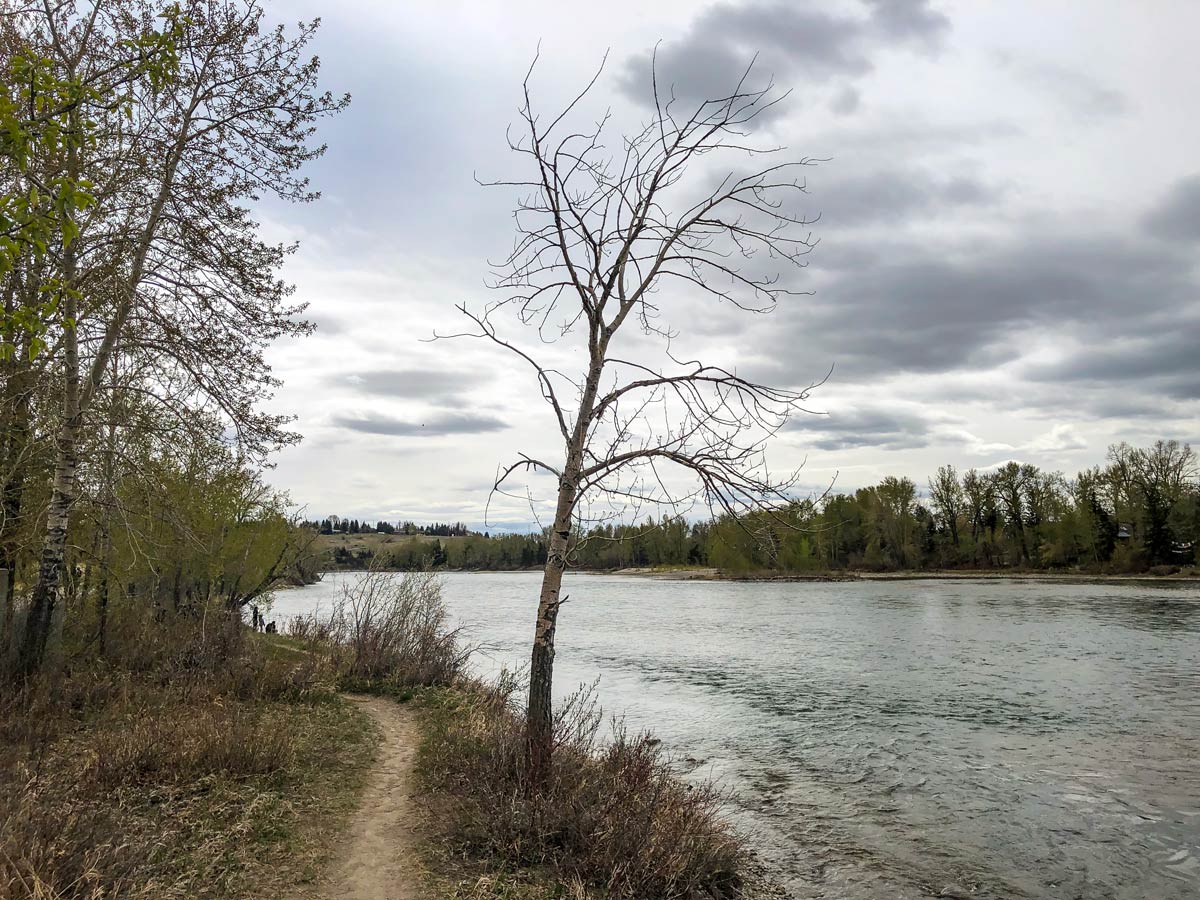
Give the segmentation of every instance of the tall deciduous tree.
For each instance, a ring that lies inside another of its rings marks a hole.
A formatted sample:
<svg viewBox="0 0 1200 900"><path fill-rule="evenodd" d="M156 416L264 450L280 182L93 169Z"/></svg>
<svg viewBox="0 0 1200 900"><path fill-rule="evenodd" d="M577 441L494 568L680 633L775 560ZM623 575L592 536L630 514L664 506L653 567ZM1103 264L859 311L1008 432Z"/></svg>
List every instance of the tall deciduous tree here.
<svg viewBox="0 0 1200 900"><path fill-rule="evenodd" d="M495 343L530 365L561 442L561 457L550 461L526 455L500 471L495 487L502 491L514 473L547 472L555 481L552 524L533 637L527 719L530 775L534 786L548 778L552 743L552 678L563 575L583 511L612 503L675 504L702 497L712 509L732 514L759 507L786 506L793 476L774 478L765 466L764 442L801 408L808 391L773 388L716 365L680 359L670 351L673 333L663 322L659 299L669 294L697 304L704 298L753 313L768 313L781 297L797 293L779 274L779 267L801 266L812 245L808 221L796 206L806 187L799 173L811 160L777 157L783 149L758 146L746 136L754 121L779 99L769 90L750 90L743 82L683 113L656 95L655 112L643 127L617 139L615 154L604 146L608 117L578 131L569 121L595 80L557 115L547 118L535 113L527 75L521 112L523 136L510 145L528 163L529 177L504 183L524 193L517 210L518 237L495 285L503 297L479 312L460 307L476 326L469 334ZM545 339L575 341L585 360L576 374L567 374L501 331L499 318L506 311ZM643 362L631 357L628 330L659 337L665 345L659 359ZM691 488L669 488L670 468L689 477ZM737 157L708 182L722 157ZM704 316L703 306L694 306L687 316ZM777 161L747 169L763 157Z"/></svg>
<svg viewBox="0 0 1200 900"><path fill-rule="evenodd" d="M264 415L258 406L275 385L260 351L274 337L308 330L286 298L291 290L275 274L289 248L262 242L247 206L265 193L298 202L315 199L299 169L325 149L310 142L315 122L349 102L317 90L318 61L304 55L317 23L301 25L295 33L267 27L259 0L190 0L172 13L174 65L169 76L129 80L120 104L80 103L69 114L99 123L97 136L68 160L68 178L97 185L86 215L71 218L75 238L56 261L66 302L58 374L65 386L56 422L53 486L23 645L22 669L38 667L60 593L71 510L76 500L81 441L114 356L130 353L149 374L141 387L185 422L197 401L221 413L247 452L263 451L292 437L282 430L283 419ZM114 52L151 28L163 8L151 0L113 0L80 12L72 2L44 8L41 37L57 67L82 80L109 64Z"/></svg>
<svg viewBox="0 0 1200 900"><path fill-rule="evenodd" d="M1170 526L1174 510L1194 487L1197 473L1196 457L1190 445L1174 440L1160 440L1148 448L1135 448L1124 442L1110 447L1109 454L1111 476L1126 496L1133 494L1141 515L1145 549L1152 563L1163 563L1171 559L1174 540Z"/></svg>
<svg viewBox="0 0 1200 900"><path fill-rule="evenodd" d="M956 470L953 465L942 465L937 471L936 475L929 481L930 497L942 528L949 531L953 547L956 553L960 545L958 522L963 513L966 501L965 495Z"/></svg>

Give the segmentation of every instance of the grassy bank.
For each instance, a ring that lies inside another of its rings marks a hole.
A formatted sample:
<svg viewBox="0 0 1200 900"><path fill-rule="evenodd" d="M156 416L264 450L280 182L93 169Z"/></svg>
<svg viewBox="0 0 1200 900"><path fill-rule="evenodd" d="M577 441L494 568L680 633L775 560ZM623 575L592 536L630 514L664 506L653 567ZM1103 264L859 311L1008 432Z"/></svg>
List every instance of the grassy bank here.
<svg viewBox="0 0 1200 900"><path fill-rule="evenodd" d="M418 757L418 775L429 825L428 866L442 895L464 897L690 898L742 896L751 859L740 840L720 817L721 793L710 783L679 780L658 742L647 734L630 735L618 726L610 737L600 740L602 716L585 690L562 706L556 720L556 748L550 784L536 791L526 782L524 722L512 700L512 681L491 685L467 684L422 695L418 702L424 734Z"/></svg>
<svg viewBox="0 0 1200 900"><path fill-rule="evenodd" d="M646 734L630 735L617 725L610 730L590 691L581 691L555 711L555 754L548 783L535 787L527 781L525 729L517 682L509 678L486 684L469 677L460 636L448 630L436 580L420 573L398 580L376 572L357 580L331 618L300 620L294 629L312 654L330 656L346 685L412 702L423 731L416 772L424 815L426 868L431 896L531 898L718 898L763 893L752 856L721 818L722 795L712 784L680 780L658 741Z"/></svg>
<svg viewBox="0 0 1200 900"><path fill-rule="evenodd" d="M374 750L375 736L368 719L335 693L318 663L283 640L263 637L213 638L178 622L170 647L157 646L153 659L135 660L117 653L112 662L96 662L13 689L4 696L0 737L0 898L55 900L282 897L316 877L329 851L327 836L352 810Z"/></svg>
<svg viewBox="0 0 1200 900"><path fill-rule="evenodd" d="M366 691L411 703L423 730L416 771L425 832L423 873L429 897L721 898L761 893L752 856L720 817L723 798L713 785L680 780L656 739L607 727L589 692L582 692L557 710L552 777L536 789L526 780L524 723L515 680L481 684L466 673L468 650L448 624L436 579L425 573L396 578L376 573L351 584L328 618L299 619L291 636L257 635L232 616L185 615L115 623L112 641L103 659L69 645L55 674L7 683L0 695L0 900L170 900L174 898L291 898L320 883L340 833L357 806L379 743L376 726L338 692Z"/></svg>

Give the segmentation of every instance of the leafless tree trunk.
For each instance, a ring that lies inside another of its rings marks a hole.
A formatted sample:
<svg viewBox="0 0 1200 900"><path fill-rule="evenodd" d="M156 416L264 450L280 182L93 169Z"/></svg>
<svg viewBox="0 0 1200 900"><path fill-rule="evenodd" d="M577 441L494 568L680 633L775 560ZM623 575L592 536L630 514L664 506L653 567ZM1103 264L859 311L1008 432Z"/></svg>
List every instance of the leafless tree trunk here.
<svg viewBox="0 0 1200 900"><path fill-rule="evenodd" d="M551 474L556 481L549 551L542 582L532 648L527 721L530 784L536 789L549 778L553 739L552 693L555 634L563 580L585 511L603 503L614 516L640 504L666 505L677 513L702 500L712 512L737 513L786 505L796 475L773 478L765 464L765 443L799 410L810 389L779 389L756 383L722 367L678 359L670 350L675 334L662 323L658 297L670 286L681 299L708 297L754 313L768 313L782 296L797 295L772 267L801 266L814 243L807 229L812 221L789 206L806 191L797 171L812 160L781 161L740 175L731 170L710 190L688 175L690 165L723 153L751 159L783 150L746 143L754 119L781 99L770 89L746 89L747 73L728 95L703 102L685 118L673 113L673 103L656 100L654 116L638 132L622 137L614 160L602 144L608 117L579 132L565 123L595 83L596 78L549 124L534 113L528 75L524 83L523 136L509 145L530 162L529 180L493 182L522 191L517 210L518 236L493 285L504 296L479 312L459 307L475 326L463 335L492 341L533 367L542 398L550 405L564 447L561 466L525 455L499 471L494 490L504 495L514 475ZM500 312L511 311L521 325L535 327L543 341L585 337L587 366L573 378L535 357L499 331ZM660 360L644 362L617 354L616 338L629 323L666 343ZM682 470L692 485L684 490L668 487L668 469Z"/></svg>

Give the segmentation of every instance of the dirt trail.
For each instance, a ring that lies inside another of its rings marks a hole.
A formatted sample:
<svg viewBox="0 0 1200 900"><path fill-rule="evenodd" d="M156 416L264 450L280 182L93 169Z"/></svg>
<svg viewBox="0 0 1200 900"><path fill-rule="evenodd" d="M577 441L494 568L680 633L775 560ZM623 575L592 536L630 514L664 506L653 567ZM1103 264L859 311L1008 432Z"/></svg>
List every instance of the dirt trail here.
<svg viewBox="0 0 1200 900"><path fill-rule="evenodd" d="M412 773L418 736L412 712L391 699L355 696L350 698L374 719L382 733L379 756L369 776L360 806L347 829L342 850L318 890L317 896L337 900L421 900L422 894L414 835L415 812L410 798Z"/></svg>

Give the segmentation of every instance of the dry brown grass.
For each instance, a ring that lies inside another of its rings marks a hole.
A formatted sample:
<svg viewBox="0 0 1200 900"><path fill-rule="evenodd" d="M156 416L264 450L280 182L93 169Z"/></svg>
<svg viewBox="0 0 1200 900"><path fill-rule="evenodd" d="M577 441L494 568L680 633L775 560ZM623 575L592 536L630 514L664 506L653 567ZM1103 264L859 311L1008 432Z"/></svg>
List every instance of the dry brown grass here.
<svg viewBox="0 0 1200 900"><path fill-rule="evenodd" d="M132 709L108 726L96 732L90 742L85 777L107 788L123 784L192 782L208 776L241 777L271 774L288 768L295 760L295 741L279 715L270 715L258 708L234 703L187 708L184 716L164 716L143 708Z"/></svg>
<svg viewBox="0 0 1200 900"><path fill-rule="evenodd" d="M647 735L631 736L617 725L608 741L597 740L601 719L589 691L581 691L560 709L556 723L556 747L551 785L543 791L531 791L525 780L525 741L523 723L511 701L513 682L507 681L492 687L442 693L429 700L428 733L420 752L419 773L435 807L431 819L442 823L443 837L458 856L478 861L484 866L472 887L465 881L461 896L474 896L507 885L501 893L507 896L513 884L545 885L547 872L555 891L575 896L600 895L613 898L729 896L737 892L744 854L739 842L720 818L721 794L710 784L679 780L657 742ZM523 879L513 872L542 872L541 876ZM515 896L537 895L537 889L521 888Z"/></svg>
<svg viewBox="0 0 1200 900"><path fill-rule="evenodd" d="M68 674L31 682L0 695L0 900L131 900L285 896L296 883L313 880L326 850L328 830L352 809L374 746L374 732L366 718L332 693L332 673L321 659L289 645L285 638L266 640L219 622L183 619L163 624L139 650L136 629L123 630L109 660L81 664Z"/></svg>

